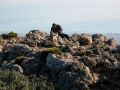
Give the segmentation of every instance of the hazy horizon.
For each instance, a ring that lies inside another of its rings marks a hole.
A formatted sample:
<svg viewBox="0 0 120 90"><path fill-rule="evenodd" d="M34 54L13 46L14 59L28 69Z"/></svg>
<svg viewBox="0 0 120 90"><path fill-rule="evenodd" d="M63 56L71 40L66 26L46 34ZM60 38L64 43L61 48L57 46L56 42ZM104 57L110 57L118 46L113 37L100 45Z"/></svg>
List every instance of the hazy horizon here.
<svg viewBox="0 0 120 90"><path fill-rule="evenodd" d="M46 0L0 0L0 32L4 32L15 31L18 33L26 33L31 30L36 29L43 30L41 31L49 32L52 24L54 22L61 25L64 30L64 32L69 33L77 33L81 32L90 33L120 33L120 0L48 0L50 1Z"/></svg>

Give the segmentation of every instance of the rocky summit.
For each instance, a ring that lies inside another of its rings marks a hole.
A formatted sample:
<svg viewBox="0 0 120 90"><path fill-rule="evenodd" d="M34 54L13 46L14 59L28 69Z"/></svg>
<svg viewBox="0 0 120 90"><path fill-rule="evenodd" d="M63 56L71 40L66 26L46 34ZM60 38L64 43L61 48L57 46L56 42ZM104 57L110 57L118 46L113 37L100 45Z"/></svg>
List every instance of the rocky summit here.
<svg viewBox="0 0 120 90"><path fill-rule="evenodd" d="M50 35L45 32L43 32L39 30L34 30L27 33L25 37L21 37L15 34L17 34L18 33L11 32L9 36L9 34L2 34L0 40L0 90L120 90L120 47L117 42L114 38L108 38L105 36L101 34L95 34L91 35L87 34L73 34L69 39L69 40L66 38L67 34L64 38L59 35L55 35L51 37Z"/></svg>

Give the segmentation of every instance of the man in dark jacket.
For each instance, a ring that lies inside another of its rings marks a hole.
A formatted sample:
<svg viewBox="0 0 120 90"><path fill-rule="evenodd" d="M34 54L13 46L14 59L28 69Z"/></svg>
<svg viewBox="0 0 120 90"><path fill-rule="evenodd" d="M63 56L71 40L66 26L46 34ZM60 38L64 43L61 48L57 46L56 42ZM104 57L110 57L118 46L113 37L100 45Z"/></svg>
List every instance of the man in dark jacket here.
<svg viewBox="0 0 120 90"><path fill-rule="evenodd" d="M51 28L50 36L55 36L53 35L57 34L62 38L67 38L70 42L70 37L66 34L62 32L63 30L61 26L57 24L53 23L52 27Z"/></svg>

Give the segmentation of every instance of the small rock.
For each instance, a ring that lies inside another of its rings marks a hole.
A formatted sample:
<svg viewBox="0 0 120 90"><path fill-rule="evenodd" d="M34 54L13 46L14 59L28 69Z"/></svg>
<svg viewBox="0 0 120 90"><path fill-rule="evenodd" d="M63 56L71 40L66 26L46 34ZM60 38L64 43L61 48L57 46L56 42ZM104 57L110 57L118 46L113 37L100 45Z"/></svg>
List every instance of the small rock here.
<svg viewBox="0 0 120 90"><path fill-rule="evenodd" d="M104 42L102 41L107 41L107 37L101 34L94 34L92 35L93 41L98 41L96 40L101 41Z"/></svg>
<svg viewBox="0 0 120 90"><path fill-rule="evenodd" d="M92 36L91 35L83 34L82 34L79 39L80 46L81 45L90 45L92 42Z"/></svg>
<svg viewBox="0 0 120 90"><path fill-rule="evenodd" d="M80 61L81 61L87 66L90 68L91 68L95 67L97 63L94 59L87 56L82 56L84 57L81 57Z"/></svg>
<svg viewBox="0 0 120 90"><path fill-rule="evenodd" d="M3 59L6 60L10 60L15 59L15 57L23 55L21 56L23 56L30 52L31 50L31 49L28 45L22 44L16 44L11 47L9 48L6 48L7 50L8 51L3 54Z"/></svg>
<svg viewBox="0 0 120 90"><path fill-rule="evenodd" d="M80 35L76 34L73 34L71 37L72 40L76 42L77 41L79 40Z"/></svg>
<svg viewBox="0 0 120 90"><path fill-rule="evenodd" d="M112 38L110 39L109 39L107 43L109 43L107 44L113 47L116 47L118 45L117 41L113 38Z"/></svg>

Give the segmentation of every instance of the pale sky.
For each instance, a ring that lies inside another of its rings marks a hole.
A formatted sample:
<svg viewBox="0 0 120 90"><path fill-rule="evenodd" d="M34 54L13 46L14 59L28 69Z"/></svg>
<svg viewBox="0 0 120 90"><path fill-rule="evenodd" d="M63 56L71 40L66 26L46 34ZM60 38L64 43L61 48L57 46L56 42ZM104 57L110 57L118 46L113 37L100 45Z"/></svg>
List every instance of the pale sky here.
<svg viewBox="0 0 120 90"><path fill-rule="evenodd" d="M15 32L21 33L25 33L31 30L35 29L39 29L43 31L49 32L52 24L54 22L61 25L64 30L64 32L69 33L91 32L94 33L94 32L105 33L111 33L109 32L117 33L119 32L120 34L120 0L0 0L0 32L17 31Z"/></svg>

